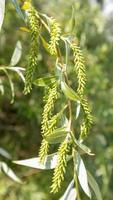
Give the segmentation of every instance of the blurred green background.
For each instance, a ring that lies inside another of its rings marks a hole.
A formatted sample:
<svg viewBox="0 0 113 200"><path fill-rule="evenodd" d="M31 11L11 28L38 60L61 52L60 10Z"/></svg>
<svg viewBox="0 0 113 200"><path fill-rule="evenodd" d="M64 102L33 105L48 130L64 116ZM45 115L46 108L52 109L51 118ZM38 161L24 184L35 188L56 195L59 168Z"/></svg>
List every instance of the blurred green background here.
<svg viewBox="0 0 113 200"><path fill-rule="evenodd" d="M96 1L99 2L85 0L77 1L72 0L68 1L62 0L53 0L49 1L45 0L34 0L33 3L40 12L46 13L50 16L55 17L62 27L63 33L72 33L78 37L86 59L88 81L87 86L87 94L91 105L94 118L94 122L88 138L85 143L90 147L95 154L95 157L83 157L85 164L95 177L100 187L102 193L103 199L109 200L113 200L113 120L113 25L112 14L108 16L104 11L104 1ZM13 160L25 159L37 156L41 140L40 131L41 114L43 107L43 101L42 101L44 92L42 88L38 88L34 86L32 92L28 95L24 97L23 90L24 86L20 78L14 72L10 72L15 88L15 100L13 104L10 103L11 96L10 87L6 76L1 72L0 77L3 82L5 89L4 95L0 95L0 147L6 150L11 155ZM11 161L0 155L0 160L6 162L23 181L22 185L14 182L1 172L0 175L0 200L57 200L62 194L71 179L71 165L68 166L68 174L67 174L60 193L56 195L49 194L49 187L52 175L52 172L36 170L31 169L14 165ZM26 67L27 63L27 57L29 49L29 37L27 33L20 31L20 27L25 25L18 15L11 1L7 1L4 23L0 35L0 65L8 65L9 63L17 41L20 40L22 44L22 57L18 65L21 67ZM51 72L54 66L52 60L42 48L39 54L39 65L37 69L37 78L48 71ZM73 12L75 20L70 20ZM72 81L76 77L72 74L71 74ZM87 197L83 196L83 200L87 199ZM21 5L23 1L19 1Z"/></svg>

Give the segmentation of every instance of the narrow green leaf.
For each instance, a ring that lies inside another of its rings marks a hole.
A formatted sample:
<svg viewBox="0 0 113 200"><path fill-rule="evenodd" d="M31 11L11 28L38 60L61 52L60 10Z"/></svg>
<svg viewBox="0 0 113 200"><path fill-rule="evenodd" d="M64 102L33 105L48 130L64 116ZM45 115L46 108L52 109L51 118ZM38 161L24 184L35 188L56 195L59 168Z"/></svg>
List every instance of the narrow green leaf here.
<svg viewBox="0 0 113 200"><path fill-rule="evenodd" d="M55 76L49 76L47 77L39 78L34 81L34 84L38 86L44 87L53 83L56 81Z"/></svg>
<svg viewBox="0 0 113 200"><path fill-rule="evenodd" d="M4 95L4 86L1 79L0 80L0 89L1 95Z"/></svg>
<svg viewBox="0 0 113 200"><path fill-rule="evenodd" d="M42 163L41 164L40 159L39 157L27 159L25 160L13 161L13 163L20 165L22 165L28 167L29 167L37 169L41 169L45 170L44 169L48 170L49 169L54 169L56 167L58 158L57 154L50 154L52 155L47 155L45 159L44 163Z"/></svg>
<svg viewBox="0 0 113 200"><path fill-rule="evenodd" d="M0 148L0 155L1 155L6 158L9 159L11 159L11 155L5 150L6 149Z"/></svg>
<svg viewBox="0 0 113 200"><path fill-rule="evenodd" d="M79 116L80 112L80 101L77 101L77 102L76 115L76 120Z"/></svg>
<svg viewBox="0 0 113 200"><path fill-rule="evenodd" d="M49 45L44 38L40 35L40 36L43 46L48 53L49 53Z"/></svg>
<svg viewBox="0 0 113 200"><path fill-rule="evenodd" d="M98 184L94 178L89 171L88 173L87 171L88 177L88 181L90 186L94 192L97 199L98 200L102 200L102 197Z"/></svg>
<svg viewBox="0 0 113 200"><path fill-rule="evenodd" d="M64 142L65 137L66 138L68 132L69 131L65 129L67 128L59 128L54 131L53 132L51 135L46 136L46 138L45 138L50 144L61 143L63 140Z"/></svg>
<svg viewBox="0 0 113 200"><path fill-rule="evenodd" d="M18 1L16 0L12 0L12 4L13 3L15 7L17 12L21 18L25 21L25 19L20 7Z"/></svg>
<svg viewBox="0 0 113 200"><path fill-rule="evenodd" d="M0 162L0 167L3 172L14 181L19 183L23 183L22 182L16 175L11 168L9 168L5 162Z"/></svg>
<svg viewBox="0 0 113 200"><path fill-rule="evenodd" d="M77 101L81 99L79 97L74 90L68 86L65 82L61 81L61 88L66 97L74 101Z"/></svg>
<svg viewBox="0 0 113 200"><path fill-rule="evenodd" d="M19 61L21 57L22 53L22 46L20 41L18 41L16 45L15 49L12 56L10 64L11 66L15 66Z"/></svg>
<svg viewBox="0 0 113 200"><path fill-rule="evenodd" d="M1 28L3 23L5 11L5 0L0 0L0 30L1 32Z"/></svg>
<svg viewBox="0 0 113 200"><path fill-rule="evenodd" d="M19 70L19 67L11 67L11 69L14 68L13 70L16 72L17 72L18 76L19 75L23 82L25 82L25 79L23 73L20 71L23 70L24 71L26 69L21 68L23 69L20 68Z"/></svg>
<svg viewBox="0 0 113 200"><path fill-rule="evenodd" d="M58 78L57 78L59 82L60 83L62 79L62 75L63 77L62 73L62 69L59 63L58 62L58 58L56 61L55 67L56 65L56 69L55 73Z"/></svg>
<svg viewBox="0 0 113 200"><path fill-rule="evenodd" d="M25 71L25 69L21 67L17 67L16 65L16 67L8 66L2 66L4 67L0 67L0 70L2 70L6 72L8 70L14 71L17 72L17 73L21 78L24 83L25 81L25 79L22 72L20 71ZM0 83L1 85L1 81Z"/></svg>
<svg viewBox="0 0 113 200"><path fill-rule="evenodd" d="M88 181L87 173L83 160L82 160L80 155L77 153L76 162L77 162L76 167L78 178L78 179L83 190L90 199L91 197L91 193L89 188Z"/></svg>
<svg viewBox="0 0 113 200"><path fill-rule="evenodd" d="M76 190L74 187L74 180L72 180L68 186L64 194L59 200L76 200L77 195Z"/></svg>
<svg viewBox="0 0 113 200"><path fill-rule="evenodd" d="M8 78L11 90L11 96L12 94L11 103L15 102L14 101L15 94L14 91L14 85L11 78L8 73L7 70L3 69L5 70L3 70L7 76L7 78Z"/></svg>
<svg viewBox="0 0 113 200"><path fill-rule="evenodd" d="M74 141L79 148L87 154L90 155L94 156L93 155L95 154L91 153L90 147L89 149L86 145L85 145L81 143L77 140L74 138Z"/></svg>

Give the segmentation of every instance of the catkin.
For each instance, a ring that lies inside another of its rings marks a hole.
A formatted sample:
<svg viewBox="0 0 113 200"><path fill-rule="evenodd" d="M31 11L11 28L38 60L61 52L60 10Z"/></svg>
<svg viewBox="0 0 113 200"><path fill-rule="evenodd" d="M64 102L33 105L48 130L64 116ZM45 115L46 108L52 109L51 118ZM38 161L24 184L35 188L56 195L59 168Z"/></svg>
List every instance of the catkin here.
<svg viewBox="0 0 113 200"><path fill-rule="evenodd" d="M54 107L55 101L56 101L58 97L57 90L57 83L54 83L52 87L48 91L48 96L46 98L46 104L45 104L43 113L42 118L42 125L41 130L43 138L43 140L40 148L39 155L41 161L43 162L45 158L45 157L47 154L49 148L49 144L47 145L48 142L45 139L46 136L52 134L52 133L55 128L56 123L57 121L58 115L56 115L52 117L52 112Z"/></svg>
<svg viewBox="0 0 113 200"><path fill-rule="evenodd" d="M51 54L52 55L56 55L57 53L56 46L58 45L60 38L61 30L59 25L56 21L55 19L51 18L50 25L50 39L49 46L49 50Z"/></svg>
<svg viewBox="0 0 113 200"><path fill-rule="evenodd" d="M87 101L84 97L81 101L82 107L83 107L84 115L84 120L82 124L81 125L81 135L80 136L82 139L87 136L90 128L92 124L92 119L91 110Z"/></svg>
<svg viewBox="0 0 113 200"><path fill-rule="evenodd" d="M45 159L45 156L48 154L49 146L48 142L43 138L42 143L41 141L41 146L39 152L40 161L43 163Z"/></svg>
<svg viewBox="0 0 113 200"><path fill-rule="evenodd" d="M81 52L80 48L76 43L75 41L74 43L70 43L72 44L70 45L72 50L73 50L74 58L75 68L77 76L78 82L78 86L77 91L79 95L82 95L84 91L86 80L86 69L84 63L84 58L82 54L82 50Z"/></svg>
<svg viewBox="0 0 113 200"><path fill-rule="evenodd" d="M51 120L52 113L53 107L54 109L54 104L57 98L58 98L57 89L57 83L54 83L52 87L52 88L49 89L48 93L48 97L46 101L46 103L44 107L44 110L42 116L42 135L46 135L48 130L48 123L50 118Z"/></svg>
<svg viewBox="0 0 113 200"><path fill-rule="evenodd" d="M61 184L64 179L64 175L66 170L67 162L66 158L69 151L69 143L67 139L60 145L58 152L58 162L56 167L54 171L52 182L51 189L51 193L55 193L58 192L61 186Z"/></svg>
<svg viewBox="0 0 113 200"><path fill-rule="evenodd" d="M28 62L28 66L26 70L25 77L25 82L24 93L26 94L30 92L32 88L33 78L37 65L38 59L38 41L40 25L39 24L39 18L38 13L32 6L25 12L27 12L28 28L29 26L31 37L31 44L29 54Z"/></svg>

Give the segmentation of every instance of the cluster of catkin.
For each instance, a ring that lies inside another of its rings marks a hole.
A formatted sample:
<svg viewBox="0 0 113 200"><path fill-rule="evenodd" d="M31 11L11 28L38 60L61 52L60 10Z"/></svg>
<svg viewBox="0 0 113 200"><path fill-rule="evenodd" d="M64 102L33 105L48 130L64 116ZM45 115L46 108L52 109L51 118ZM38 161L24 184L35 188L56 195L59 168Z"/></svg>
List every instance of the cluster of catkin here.
<svg viewBox="0 0 113 200"><path fill-rule="evenodd" d="M61 39L61 29L59 25L54 18L49 18L48 16L49 22L49 26L44 22L43 24L43 20L35 9L31 4L32 3L25 1L23 8L25 10L26 14L28 27L30 31L31 39L30 46L30 50L28 60L28 65L26 70L25 79L25 84L24 93L26 94L30 92L32 88L32 86L34 79L34 74L38 67L38 41L40 37L41 33L41 27L45 24L49 27L50 41L48 45L48 49L51 55L54 55L57 60L59 44ZM54 83L49 85L47 89L47 93L44 102L45 103L42 118L42 125L41 129L42 137L42 142L39 153L40 161L43 162L49 151L49 143L46 139L46 137L53 134L53 132L57 127L58 121L61 118L62 112L57 112L59 113L54 114L54 110L55 104L58 99L59 89L59 85L56 79ZM84 96L84 92L86 83L86 71L84 58L80 49L76 41L69 41L70 48L73 52L73 57L78 84L77 91L78 95L80 98L80 103L84 113L84 119L81 125L80 137L83 138L88 134L92 121L91 112L87 101ZM64 180L64 175L66 170L67 162L67 156L70 150L70 142L67 137L60 145L58 149L58 162L53 175L51 188L51 192L56 193L60 189L62 181Z"/></svg>

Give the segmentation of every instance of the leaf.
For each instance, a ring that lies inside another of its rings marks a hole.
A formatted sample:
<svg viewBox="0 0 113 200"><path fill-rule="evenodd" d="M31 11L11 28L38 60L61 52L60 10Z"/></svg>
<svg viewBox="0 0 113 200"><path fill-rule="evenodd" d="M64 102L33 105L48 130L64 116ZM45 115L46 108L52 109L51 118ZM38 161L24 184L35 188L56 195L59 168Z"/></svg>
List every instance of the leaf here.
<svg viewBox="0 0 113 200"><path fill-rule="evenodd" d="M88 177L88 181L90 186L94 192L97 199L98 200L102 200L102 197L98 184L94 178L89 171L88 173L87 171Z"/></svg>
<svg viewBox="0 0 113 200"><path fill-rule="evenodd" d="M17 67L5 66L4 67L0 67L0 70L2 70L6 73L7 70L9 70L17 72L19 76L20 76L24 83L25 81L25 79L21 71L25 71L25 69L21 67L19 67L15 66Z"/></svg>
<svg viewBox="0 0 113 200"><path fill-rule="evenodd" d="M90 148L89 148L85 145L81 143L77 140L74 138L74 141L79 148L87 154L90 155L95 155L92 153L91 152Z"/></svg>
<svg viewBox="0 0 113 200"><path fill-rule="evenodd" d="M14 181L19 183L23 183L22 182L16 175L11 168L8 167L6 163L2 162L0 162L0 167L3 172Z"/></svg>
<svg viewBox="0 0 113 200"><path fill-rule="evenodd" d="M0 89L1 95L4 95L4 86L1 79L0 80Z"/></svg>
<svg viewBox="0 0 113 200"><path fill-rule="evenodd" d="M79 116L80 112L80 101L77 101L77 105L76 114L76 120Z"/></svg>
<svg viewBox="0 0 113 200"><path fill-rule="evenodd" d="M1 155L6 158L9 159L11 159L11 155L5 150L2 148L0 148L0 155Z"/></svg>
<svg viewBox="0 0 113 200"><path fill-rule="evenodd" d="M73 89L68 86L65 82L61 81L61 88L66 97L67 97L72 100L75 101L81 100L80 99L78 95L77 95Z"/></svg>
<svg viewBox="0 0 113 200"><path fill-rule="evenodd" d="M7 71L7 70L4 69L4 71L8 78L11 90L11 96L12 94L11 103L15 102L14 101L14 95L15 97L14 89L14 85L11 78L10 77Z"/></svg>
<svg viewBox="0 0 113 200"><path fill-rule="evenodd" d="M49 49L49 45L44 38L40 35L40 36L43 46L48 53L50 52Z"/></svg>
<svg viewBox="0 0 113 200"><path fill-rule="evenodd" d="M49 76L47 77L39 78L34 81L34 84L38 86L44 87L55 82L56 81L55 76Z"/></svg>
<svg viewBox="0 0 113 200"><path fill-rule="evenodd" d="M55 72L58 78L58 80L60 80L61 82L62 78L62 69L59 63L58 62L58 58L56 61L56 72Z"/></svg>
<svg viewBox="0 0 113 200"><path fill-rule="evenodd" d="M17 0L12 0L13 3L15 7L17 12L21 18L25 21L25 18L20 8L19 4Z"/></svg>
<svg viewBox="0 0 113 200"><path fill-rule="evenodd" d="M45 137L47 138L45 138L50 144L61 143L63 140L64 142L65 137L66 138L68 132L69 132L66 128L62 127L64 128L59 128L55 130L54 130L52 134Z"/></svg>
<svg viewBox="0 0 113 200"><path fill-rule="evenodd" d="M3 23L5 11L5 0L0 0L0 30L1 32L1 28Z"/></svg>
<svg viewBox="0 0 113 200"><path fill-rule="evenodd" d="M76 189L72 187L74 187L74 180L72 180L68 186L64 194L59 200L75 200L77 196Z"/></svg>
<svg viewBox="0 0 113 200"><path fill-rule="evenodd" d="M23 82L25 82L25 79L23 74L20 70L19 67L13 67L15 68L14 71L16 71L18 75L19 75ZM12 67L11 66L11 68L12 68ZM23 70L24 70L24 69L23 68Z"/></svg>
<svg viewBox="0 0 113 200"><path fill-rule="evenodd" d="M88 181L87 173L83 160L82 160L80 155L77 153L76 162L77 162L76 167L78 178L78 179L83 190L90 199L91 197L91 193L89 188Z"/></svg>
<svg viewBox="0 0 113 200"><path fill-rule="evenodd" d="M16 45L15 49L12 56L10 64L11 66L15 66L19 61L21 57L22 53L22 48L21 43L19 40Z"/></svg>
<svg viewBox="0 0 113 200"><path fill-rule="evenodd" d="M58 158L57 154L52 154L47 156L46 157L44 163L44 164L40 162L40 158L39 157L27 159L25 160L13 161L13 163L20 165L21 165L37 169L44 169L42 170L46 169L46 170L50 169L54 169L56 167Z"/></svg>
<svg viewBox="0 0 113 200"><path fill-rule="evenodd" d="M26 27L20 27L19 30L25 32L29 33L31 31Z"/></svg>

